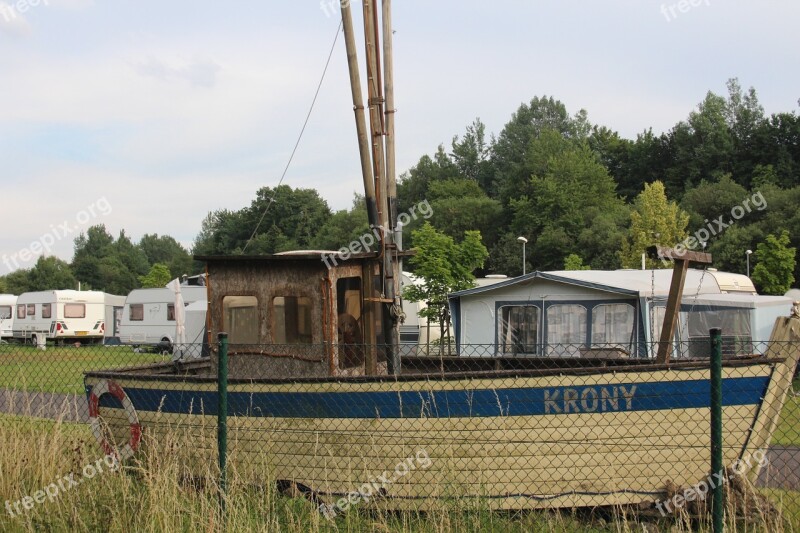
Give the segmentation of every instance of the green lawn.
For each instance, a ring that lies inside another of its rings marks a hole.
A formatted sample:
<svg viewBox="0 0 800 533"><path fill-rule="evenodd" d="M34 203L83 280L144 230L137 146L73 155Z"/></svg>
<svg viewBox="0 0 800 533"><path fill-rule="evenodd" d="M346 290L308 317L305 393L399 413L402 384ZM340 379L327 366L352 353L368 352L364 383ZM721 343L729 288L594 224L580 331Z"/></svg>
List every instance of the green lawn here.
<svg viewBox="0 0 800 533"><path fill-rule="evenodd" d="M82 347L66 346L61 347L49 346L45 352L32 347L10 344L0 345L0 388L18 389L31 391L69 393L83 393L83 371L133 366L168 360L168 356L146 353L135 353L131 347L86 346Z"/></svg>
<svg viewBox="0 0 800 533"><path fill-rule="evenodd" d="M772 440L772 444L785 445L795 445L800 446L800 379L796 379L792 384L792 388L787 395L783 408L781 412L779 424Z"/></svg>

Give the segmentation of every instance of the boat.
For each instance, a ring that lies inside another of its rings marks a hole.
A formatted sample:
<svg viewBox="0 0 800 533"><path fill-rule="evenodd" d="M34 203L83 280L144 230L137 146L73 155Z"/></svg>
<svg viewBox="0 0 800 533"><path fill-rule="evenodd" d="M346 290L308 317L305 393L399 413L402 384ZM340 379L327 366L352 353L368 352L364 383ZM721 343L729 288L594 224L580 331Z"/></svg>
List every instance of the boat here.
<svg viewBox="0 0 800 533"><path fill-rule="evenodd" d="M390 31L383 30L387 93L378 90L377 13L372 1L364 1L369 96L373 143L369 143L355 53L350 5L341 4L370 223L382 235L377 252L342 250L333 257L314 252L253 256L198 256L206 264L210 357L84 374L92 428L104 452L126 459L153 450L180 450L188 472L201 476L217 461L218 371L221 349L226 349L229 368L227 411L228 465L240 482L289 486L330 509L358 501L391 509L431 509L448 500L473 501L482 508L509 509L655 504L669 495L670 487L698 486L710 473L709 358L670 357L689 262L709 263L710 255L690 253L671 256L676 266L664 313L661 339L639 357L614 356L615 346L586 357L537 357L493 351L477 353L464 344L430 355L409 354L399 349L402 316L399 286L403 258L409 256L395 236L397 214L393 191L393 97L391 89ZM725 358L722 373L725 465L754 481L763 464L749 460L769 447L800 353L800 317L778 317L768 344L756 354ZM392 28L387 1L383 13L384 28Z"/></svg>

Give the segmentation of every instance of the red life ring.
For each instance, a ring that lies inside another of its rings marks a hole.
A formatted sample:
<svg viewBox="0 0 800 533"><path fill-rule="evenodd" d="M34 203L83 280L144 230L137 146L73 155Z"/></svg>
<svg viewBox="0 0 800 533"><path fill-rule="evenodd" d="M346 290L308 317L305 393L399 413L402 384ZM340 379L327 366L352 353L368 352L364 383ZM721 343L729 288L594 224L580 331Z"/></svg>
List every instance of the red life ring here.
<svg viewBox="0 0 800 533"><path fill-rule="evenodd" d="M133 405L122 388L114 380L102 380L93 387L89 397L89 410L90 422L93 434L102 447L105 453L109 455L118 455L118 460L124 460L132 457L138 448L141 441L142 428ZM117 451L113 445L106 440L99 416L99 400L105 394L110 394L120 402L128 418L131 436L126 445Z"/></svg>

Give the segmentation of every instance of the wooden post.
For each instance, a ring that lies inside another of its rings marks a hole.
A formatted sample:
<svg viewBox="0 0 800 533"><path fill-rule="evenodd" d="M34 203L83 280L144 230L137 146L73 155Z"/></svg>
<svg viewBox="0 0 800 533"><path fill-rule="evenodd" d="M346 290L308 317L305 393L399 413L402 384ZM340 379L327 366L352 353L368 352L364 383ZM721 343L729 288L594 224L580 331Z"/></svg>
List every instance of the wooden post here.
<svg viewBox="0 0 800 533"><path fill-rule="evenodd" d="M712 260L711 255L706 253L664 248L659 246L652 246L647 249L649 256L664 260L669 259L674 260L674 266L663 326L660 338L656 360L660 364L668 363L671 355L673 339L679 315L681 302L689 263L710 264Z"/></svg>
<svg viewBox="0 0 800 533"><path fill-rule="evenodd" d="M375 279L374 266L376 264L371 261L365 261L362 266L362 315L364 342L365 366L365 375L377 375L377 369L376 320L376 309L378 306L374 301L374 277Z"/></svg>

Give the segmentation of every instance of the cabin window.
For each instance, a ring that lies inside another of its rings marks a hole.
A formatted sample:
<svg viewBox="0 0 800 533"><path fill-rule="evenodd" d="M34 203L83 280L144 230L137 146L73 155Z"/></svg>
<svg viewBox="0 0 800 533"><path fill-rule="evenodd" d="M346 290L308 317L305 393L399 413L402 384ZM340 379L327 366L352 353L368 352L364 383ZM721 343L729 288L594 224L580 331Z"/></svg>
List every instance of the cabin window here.
<svg viewBox="0 0 800 533"><path fill-rule="evenodd" d="M129 304L129 321L143 321L144 312L143 308L143 304Z"/></svg>
<svg viewBox="0 0 800 533"><path fill-rule="evenodd" d="M52 316L52 304L42 304L42 318L51 318Z"/></svg>
<svg viewBox="0 0 800 533"><path fill-rule="evenodd" d="M523 306L502 306L498 315L498 342L501 353L505 355L528 354L538 354L540 314L540 308L530 305Z"/></svg>
<svg viewBox="0 0 800 533"><path fill-rule="evenodd" d="M85 304L68 303L64 305L64 318L86 318L86 308Z"/></svg>
<svg viewBox="0 0 800 533"><path fill-rule="evenodd" d="M10 306L0 306L0 320L4 320L11 319L12 317L12 307Z"/></svg>
<svg viewBox="0 0 800 533"><path fill-rule="evenodd" d="M635 311L633 305L622 303L617 304L602 304L594 307L592 313L592 347L619 347L629 351L634 337Z"/></svg>
<svg viewBox="0 0 800 533"><path fill-rule="evenodd" d="M274 297L273 302L274 332L274 343L279 344L311 344L312 340L311 325L311 300L307 297L300 297L289 296L285 297Z"/></svg>
<svg viewBox="0 0 800 533"><path fill-rule="evenodd" d="M343 369L362 366L365 361L364 345L362 310L362 296L361 277L349 277L337 280L336 288L337 294L337 335L340 346L339 357L339 367Z"/></svg>
<svg viewBox="0 0 800 533"><path fill-rule="evenodd" d="M225 296L223 299L223 327L228 334L230 344L257 344L259 340L258 299L254 296Z"/></svg>
<svg viewBox="0 0 800 533"><path fill-rule="evenodd" d="M547 308L547 331L548 355L555 356L579 356L581 348L585 346L587 335L587 311L584 306L576 304L555 304Z"/></svg>
<svg viewBox="0 0 800 533"><path fill-rule="evenodd" d="M17 319L25 319L26 317L26 306L24 305L17 305Z"/></svg>
<svg viewBox="0 0 800 533"><path fill-rule="evenodd" d="M167 307L167 320L170 321L175 321L175 308L174 304L168 304Z"/></svg>
<svg viewBox="0 0 800 533"><path fill-rule="evenodd" d="M27 316L30 316L35 317L35 304L27 304Z"/></svg>

